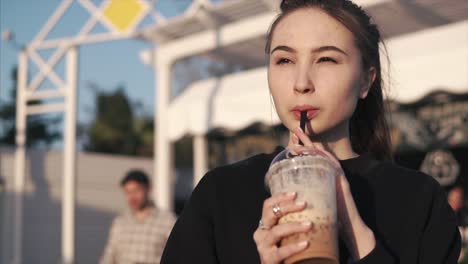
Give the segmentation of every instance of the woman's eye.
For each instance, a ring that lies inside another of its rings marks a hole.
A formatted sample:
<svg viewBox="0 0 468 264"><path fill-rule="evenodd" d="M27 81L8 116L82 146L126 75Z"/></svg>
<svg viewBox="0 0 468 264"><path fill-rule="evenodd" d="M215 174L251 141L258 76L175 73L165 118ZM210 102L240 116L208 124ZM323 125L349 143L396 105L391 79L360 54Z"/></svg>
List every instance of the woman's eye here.
<svg viewBox="0 0 468 264"><path fill-rule="evenodd" d="M277 60L276 64L280 65L283 64L291 63L292 61L288 59L284 58L280 58L282 59Z"/></svg>
<svg viewBox="0 0 468 264"><path fill-rule="evenodd" d="M336 63L336 60L332 59L334 58L327 57L323 57L319 59L318 62L331 62Z"/></svg>

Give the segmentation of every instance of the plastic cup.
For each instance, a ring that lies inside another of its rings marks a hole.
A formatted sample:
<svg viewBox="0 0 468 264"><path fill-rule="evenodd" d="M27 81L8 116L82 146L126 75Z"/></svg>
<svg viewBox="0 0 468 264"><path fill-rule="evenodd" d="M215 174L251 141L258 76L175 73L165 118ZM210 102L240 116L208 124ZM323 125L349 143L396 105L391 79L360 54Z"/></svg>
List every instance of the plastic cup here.
<svg viewBox="0 0 468 264"><path fill-rule="evenodd" d="M268 171L265 178L265 182L272 195L283 192L290 192L292 191L297 193L296 201L307 201L307 206L303 211L286 214L279 219L279 224L290 222L298 222L309 221L313 224L310 231L306 233L300 233L291 235L282 239L281 245L286 245L307 240L310 243L306 249L286 259L284 264L339 264L336 203L336 181L337 169L333 163L329 158L322 154L289 156L287 148L275 158Z"/></svg>

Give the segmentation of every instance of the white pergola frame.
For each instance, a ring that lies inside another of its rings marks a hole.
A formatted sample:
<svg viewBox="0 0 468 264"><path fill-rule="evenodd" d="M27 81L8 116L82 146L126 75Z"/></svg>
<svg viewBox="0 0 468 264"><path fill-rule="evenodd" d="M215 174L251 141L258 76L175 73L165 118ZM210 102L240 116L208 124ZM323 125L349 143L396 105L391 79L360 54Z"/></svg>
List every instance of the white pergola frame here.
<svg viewBox="0 0 468 264"><path fill-rule="evenodd" d="M76 125L78 70L78 46L82 44L135 37L134 26L130 32L124 33L117 32L109 22L104 18L100 9L88 0L78 0L77 2L91 15L78 34L71 38L45 40L48 35L72 4L73 0L63 0L31 43L19 53L16 122L16 147L15 158L14 201L13 258L12 263L22 264L23 212L23 199L25 184L26 144L27 116L32 115L56 112L64 112L64 152L62 195L62 263L67 264L74 262L75 198L76 165ZM30 58L38 66L39 72L29 83L28 79L28 63ZM60 77L54 70L55 65L61 60L66 55L66 67L64 79ZM28 106L30 100L53 99L64 99L64 103L52 103ZM38 50L51 48L56 49L47 62L39 55ZM100 21L110 32L98 34L90 34L91 31ZM43 91L37 89L44 81L48 77L56 87Z"/></svg>
<svg viewBox="0 0 468 264"><path fill-rule="evenodd" d="M74 263L75 257L74 233L75 225L76 137L77 88L78 78L78 47L85 44L124 39L141 38L145 32L137 27L137 22L127 32L118 32L102 14L102 10L109 1L103 1L100 7L95 6L90 0L75 0L91 15L76 36L47 40L48 35L72 4L73 0L63 0L30 44L20 51L18 59L18 83L17 92L15 170L13 189L15 193L13 203L13 258L11 262L17 264L23 263L22 256L23 221L23 197L25 189L26 145L27 116L32 115L60 112L64 112L64 154L62 196L62 251L61 263L68 264ZM161 56L159 60L153 59L158 66L155 70L161 76L157 83L157 102L160 113L156 119L157 126L156 141L160 143L154 153L163 160L156 159L155 182L158 187L155 193L158 206L164 209L171 209L171 184L169 170L170 144L161 143L164 139L164 113L169 99L170 79L170 68L173 63ZM139 23L144 17L151 15L156 24L163 25L168 22L158 11L148 8L141 14ZM196 0L183 15L194 16L202 7L211 4L206 0ZM65 76L61 77L53 69L64 55L66 57ZM38 105L28 105L29 101L43 99L63 99L64 103L50 103ZM28 69L29 59L36 64L39 71L29 83L28 79ZM56 49L47 62L37 52L45 49ZM56 87L43 91L38 89L47 77ZM99 22L109 31L104 33L91 34L92 30ZM137 0L144 5L149 5L145 0ZM196 140L194 144L200 147L200 140ZM167 39L162 35L158 39ZM155 46L153 57L157 50ZM215 17L209 21L216 21Z"/></svg>

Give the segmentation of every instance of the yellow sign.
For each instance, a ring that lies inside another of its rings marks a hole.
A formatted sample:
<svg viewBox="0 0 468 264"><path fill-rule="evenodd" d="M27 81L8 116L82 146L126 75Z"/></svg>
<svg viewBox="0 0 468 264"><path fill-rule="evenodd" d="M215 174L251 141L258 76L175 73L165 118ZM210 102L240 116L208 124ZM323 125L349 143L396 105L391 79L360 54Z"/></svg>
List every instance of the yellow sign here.
<svg viewBox="0 0 468 264"><path fill-rule="evenodd" d="M140 0L109 0L108 4L104 8L103 12L103 16L108 20L113 27L119 31L123 32L131 30L135 27L145 15L149 7L144 1Z"/></svg>

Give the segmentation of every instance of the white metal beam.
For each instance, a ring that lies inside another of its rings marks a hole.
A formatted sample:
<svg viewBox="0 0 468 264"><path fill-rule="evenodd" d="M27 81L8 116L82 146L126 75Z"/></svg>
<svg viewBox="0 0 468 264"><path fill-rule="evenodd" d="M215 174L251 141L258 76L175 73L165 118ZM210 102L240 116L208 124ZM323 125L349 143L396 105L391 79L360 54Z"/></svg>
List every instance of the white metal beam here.
<svg viewBox="0 0 468 264"><path fill-rule="evenodd" d="M173 156L172 158L173 152L170 141L168 137L168 131L167 126L168 108L170 95L171 79L171 68L172 64L168 61L164 60L164 54L157 53L157 56L153 56L153 67L155 76L157 76L155 86L155 90L156 112L154 116L155 132L154 160L155 164L153 179L154 177L154 195L154 199L158 208L165 210L173 210L173 188L174 184L173 175ZM154 53L158 52L158 48L155 47Z"/></svg>
<svg viewBox="0 0 468 264"><path fill-rule="evenodd" d="M72 4L73 0L63 0L59 5L43 27L33 40L32 43L40 42L44 40L49 33L54 27L63 15L67 10L71 4Z"/></svg>
<svg viewBox="0 0 468 264"><path fill-rule="evenodd" d="M194 15L199 9L201 6L206 5L207 0L193 0L192 2L185 11L183 15L183 16L178 17L190 17Z"/></svg>
<svg viewBox="0 0 468 264"><path fill-rule="evenodd" d="M210 28L213 29L219 27L220 24L222 24L221 18L212 13L208 10L207 10L205 6L201 5L198 9L194 15L196 17L204 24L206 28Z"/></svg>
<svg viewBox="0 0 468 264"><path fill-rule="evenodd" d="M56 98L60 98L65 97L65 90L63 89L51 89L49 90L42 91L38 91L30 92L32 91L27 91L25 95L27 101L36 100L47 99Z"/></svg>
<svg viewBox="0 0 468 264"><path fill-rule="evenodd" d="M89 13L91 15L99 20L108 30L112 32L116 32L116 29L109 23L107 19L104 18L103 14L91 1L87 0L78 0L78 1Z"/></svg>
<svg viewBox="0 0 468 264"><path fill-rule="evenodd" d="M26 102L24 94L26 89L27 82L28 62L26 51L21 51L19 55L18 76L16 110L16 124L15 139L16 143L15 156L15 167L14 190L14 204L13 221L14 225L13 230L13 258L12 263L17 264L22 264L22 251L23 229L23 203L25 182L26 158L26 132L27 126L26 119Z"/></svg>
<svg viewBox="0 0 468 264"><path fill-rule="evenodd" d="M271 12L228 24L223 26L218 29L214 29L191 35L159 46L158 53L163 54L171 61L175 61L180 58L205 52L219 47L226 46L257 37L265 34L268 27L276 15L275 13ZM191 45L187 45L187 43L191 43Z"/></svg>
<svg viewBox="0 0 468 264"><path fill-rule="evenodd" d="M91 14L91 18L87 21L78 34L78 36L84 36L82 35L86 34L92 30L97 23L98 22L98 18L96 16L92 15Z"/></svg>
<svg viewBox="0 0 468 264"><path fill-rule="evenodd" d="M26 113L29 115L33 115L50 113L55 112L63 112L65 108L65 104L63 103L48 103L50 104L37 105L33 105L27 106L27 107Z"/></svg>
<svg viewBox="0 0 468 264"><path fill-rule="evenodd" d="M58 87L64 87L64 81L60 78L57 75L54 71L53 66L51 67L47 64L44 61L36 52L31 50L29 53L30 57L39 67L44 74L44 75L48 76L51 81ZM37 88L35 86L33 90Z"/></svg>
<svg viewBox="0 0 468 264"><path fill-rule="evenodd" d="M54 53L47 62L46 67L42 64L38 64L40 71L34 78L29 85L28 90L32 90L32 91L36 90L39 86L44 80L53 70L54 67L62 57L64 54L66 50L66 46L60 46ZM30 49L28 50L30 54L36 52Z"/></svg>
<svg viewBox="0 0 468 264"><path fill-rule="evenodd" d="M66 72L68 85L67 90L65 115L64 146L63 182L62 193L62 264L71 264L74 262L75 252L75 212L76 168L76 126L77 96L78 69L78 50L76 46L68 48L67 57Z"/></svg>
<svg viewBox="0 0 468 264"><path fill-rule="evenodd" d="M131 32L129 33L99 33L91 35L86 36L86 35L69 38L64 38L49 40L33 46L30 46L30 48L39 49L47 49L56 47L61 46L72 46L84 44L88 44L92 43L109 41L126 39L131 38L138 38L143 33L139 32Z"/></svg>

